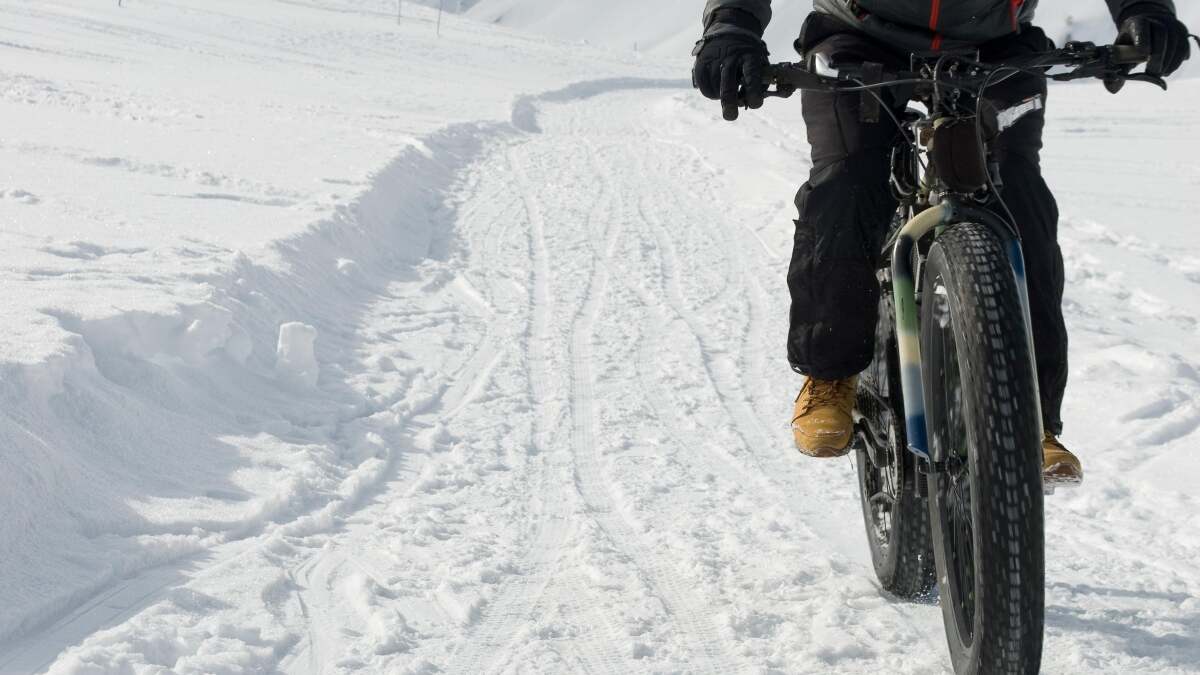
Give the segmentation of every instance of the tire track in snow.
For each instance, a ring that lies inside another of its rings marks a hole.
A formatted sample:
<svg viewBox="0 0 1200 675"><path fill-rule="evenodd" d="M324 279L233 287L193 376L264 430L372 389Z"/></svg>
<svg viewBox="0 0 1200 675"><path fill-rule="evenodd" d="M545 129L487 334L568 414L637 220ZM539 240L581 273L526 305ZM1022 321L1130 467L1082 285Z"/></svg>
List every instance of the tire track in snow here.
<svg viewBox="0 0 1200 675"><path fill-rule="evenodd" d="M569 472L564 451L554 449L552 430L557 420L550 405L553 395L548 369L549 357L547 350L555 304L542 210L535 194L521 185L522 171L516 148L508 148L505 154L508 168L516 178L528 226L529 248L533 263L532 285L529 297L531 316L526 348L531 402L540 407L541 415L535 415L533 442L542 464L540 499L544 510L539 515L526 556L519 565L520 576L509 583L488 603L481 622L473 627L462 645L445 668L446 672L478 675L491 672L492 667L505 656L515 635L528 619L533 608L550 583L569 527L564 509L566 502L561 493Z"/></svg>
<svg viewBox="0 0 1200 675"><path fill-rule="evenodd" d="M836 526L827 520L828 506L816 512L812 505L815 501L826 505L832 496L802 498L794 487L809 482L798 474L800 461L783 434L770 434L757 411L747 403L744 369L732 360L731 354L737 354L709 331L702 311L689 308L680 280L678 251L671 235L673 230L665 226L660 213L674 214L684 223L703 223L714 232L713 239L726 242L719 252L728 259L730 268L740 270L743 277L752 273L746 263L740 242L728 236L728 232L712 223L712 218L695 212L696 199L685 200L677 190L668 190L657 194L653 201L642 198L638 211L651 228L658 247L663 255L663 274L670 311L683 321L706 354L718 354L723 360L715 364L713 359L705 359L703 363L705 373L714 393L731 421L730 427L742 441L739 452L727 452L735 461L735 468L746 477L775 495L795 513L802 514L805 527L821 541L838 542L840 551L861 544L860 537L851 538L847 530ZM818 482L822 493L827 493L831 486L841 486L838 499L856 498L857 485L851 480ZM639 154L640 173L663 173L663 168L644 166L647 155ZM750 314L754 316L756 295L752 290L744 293ZM833 465L817 465L811 467L817 471L828 471ZM665 162L666 158L650 156L652 161ZM719 188L713 185L713 194L719 194Z"/></svg>
<svg viewBox="0 0 1200 675"><path fill-rule="evenodd" d="M163 565L117 583L91 598L37 636L7 654L0 655L0 673L41 673L54 662L63 646L76 643L94 630L96 626L107 626L117 624L136 613L140 608L167 593L170 586L177 584L183 574L173 565Z"/></svg>
<svg viewBox="0 0 1200 675"><path fill-rule="evenodd" d="M833 486L841 486L841 498L856 501L857 487L852 477L843 481L817 481L798 475L799 462L789 445L781 445L767 430L745 393L746 370L732 358L740 354L712 335L704 318L720 308L709 301L696 310L690 309L680 281L679 256L672 235L679 236L679 229L666 227L659 211L686 227L700 221L712 231L712 241L723 242L719 252L728 260L728 269L739 271L738 284L727 278L728 287L739 286L740 293L723 292L722 297L744 300L750 318L739 341L744 349L760 326L765 310L762 305L764 294L746 260L742 242L736 240L704 214L695 212L699 198L684 199L679 190L656 191L653 200L643 193L637 207L641 222L645 223L660 255L661 274L667 312L683 322L703 353L729 359L732 367L717 367L710 358L703 359L702 370L709 387L730 420L729 426L741 440L740 453L717 447L717 455L710 455L747 485L757 485L773 504L782 505L801 518L797 521L810 535L809 541L840 557L835 551L857 546L865 549L856 528L839 528L828 519L828 498L806 492L815 486L824 494ZM693 448L713 445L687 430L688 424L671 412L677 407L662 399L662 389L653 387L656 413L670 429L677 442ZM638 153L635 158L639 176L671 174L666 157ZM886 605L897 618L908 624L919 623L908 606L893 603ZM931 653L939 653L940 643L919 631L916 637L929 645ZM854 562L844 569L872 578L872 570ZM662 165L652 167L644 164L648 157ZM653 297L642 299L653 304Z"/></svg>
<svg viewBox="0 0 1200 675"><path fill-rule="evenodd" d="M603 308L615 262L615 251L622 232L622 220L617 216L607 226L601 252L593 249L591 271L584 300L571 331L571 391L572 447L575 453L576 483L591 515L605 530L614 544L624 547L642 574L642 580L666 607L677 627L677 636L683 640L693 654L703 654L703 662L696 664L699 672L726 672L734 669L721 648L724 642L710 615L694 599L690 589L684 587L679 571L664 564L661 555L649 548L641 535L624 518L614 504L610 483L604 472L596 439L598 419L594 381L592 344L596 321ZM592 169L601 181L610 182L611 171L597 167L595 149L585 140L585 145Z"/></svg>
<svg viewBox="0 0 1200 675"><path fill-rule="evenodd" d="M725 368L717 367L711 358L704 358L702 366L711 390L731 422L729 426L741 440L738 449L724 448L720 451L729 458L728 467L737 473L746 481L756 484L790 505L795 513L814 515L811 508L805 508L797 497L789 495L778 483L777 473L767 466L762 454L754 452L754 448L768 449L779 446L762 430L760 421L752 414L747 414L741 388L735 384ZM704 355L717 355L724 359L728 349L715 346L720 343L710 335L696 312L688 308L679 280L678 257L675 246L662 223L644 204L639 204L639 214L648 223L658 250L662 253L663 276L669 312L685 324ZM842 538L835 528L819 528L817 518L806 518L802 521L817 540L830 541ZM753 430L756 439L746 435Z"/></svg>
<svg viewBox="0 0 1200 675"><path fill-rule="evenodd" d="M760 486L769 503L790 505L795 513L812 513L796 509L797 496L788 495L767 478L768 471L753 450L753 445L743 437L742 453L733 453L686 429L689 423L672 412L679 406L667 403L661 386L648 364L654 358L649 355L668 316L674 316L688 327L702 354L725 353L724 349L713 349L713 339L702 337L699 314L705 310L688 310L677 271L679 262L666 228L645 206L646 192L633 185L621 185L619 192L638 195L633 210L620 219L640 224L639 233L659 251L659 272L654 276L662 285L662 295L652 294L636 283L645 270L627 270L621 276L625 284L651 311L643 318L647 336L638 347L638 375L643 384L640 391L688 462L699 465L712 474L730 476L738 484ZM687 614L693 612L693 631L704 636L706 657L714 653L713 646L728 642L713 626L712 606L699 605L692 588L672 595L686 599ZM741 284L727 283L715 296L704 303L704 307L715 310L722 304L746 297ZM697 368L705 375L709 386L736 426L739 422L732 414L711 363L705 362ZM635 151L633 175L641 179L664 174L656 168L652 170L644 166L639 152ZM730 257L726 247L726 267L730 272L722 276L727 282L732 279L739 259ZM662 557L661 552L647 550L638 553L640 560L656 561ZM678 570L664 571L655 576L674 579L681 578ZM716 450L716 454L696 453L696 449L706 447ZM809 542L818 543L818 534L810 527ZM610 168L596 171L602 175L621 175ZM680 224L687 228L694 219L679 218ZM746 328L738 342L744 342L750 329ZM712 237L713 246L719 246L720 237ZM661 198L666 190L653 193L656 198ZM733 666L717 664L717 671ZM612 267L616 261L609 260L607 267ZM653 310L661 305L665 311ZM630 147L642 148L633 142Z"/></svg>
<svg viewBox="0 0 1200 675"><path fill-rule="evenodd" d="M582 672L615 672L621 669L624 660L614 647L628 639L617 627L619 619L613 610L605 608L602 600L579 591L592 585L592 581L580 569L561 570L535 605L534 612L544 615L558 609L570 608L572 619L591 616L600 624L598 632L592 624L587 645L571 640L559 653L575 660ZM612 223L610 202L614 199L610 182L600 176L598 194L592 201L580 230L586 234L592 260L588 281L583 293L586 300L573 317L567 356L573 367L569 386L571 431L569 439L576 490L580 489L580 434L579 411L576 405L576 383L574 366L578 358L574 346L580 322L588 317L590 305L597 296L598 256L610 258L620 232L619 224ZM534 189L527 170L522 166L513 173L523 194ZM597 522L606 538L614 548L620 549L624 542L614 537L614 533ZM585 495L579 494L583 499L581 516L595 519ZM602 254L597 254L595 237L590 234L597 231L598 224L602 229ZM552 142L549 151L558 154L556 142ZM590 156L592 147L585 141L583 146ZM599 640L594 637L597 632L604 634ZM593 435L591 448L595 448ZM603 297L603 287L598 296Z"/></svg>
<svg viewBox="0 0 1200 675"><path fill-rule="evenodd" d="M451 380L453 384L446 393L443 404L449 411L443 418L444 422L453 420L482 394L497 367L506 355L508 349L499 347L500 336L496 334L495 319L498 312L493 294L485 298L472 287L472 292L478 296L477 306L481 308L487 332L485 340L477 349L473 357ZM489 219L489 226L484 234L481 259L488 261L500 260L501 242L519 213L520 200L514 200L512 209L502 209L496 218ZM493 188L478 197L484 204L493 204L500 200L501 195L498 188ZM460 276L457 280L469 285L465 278ZM461 377L465 373L475 373L469 378ZM471 209L467 215L474 216L475 209ZM497 282L489 279L493 285Z"/></svg>
<svg viewBox="0 0 1200 675"><path fill-rule="evenodd" d="M640 581L663 605L673 628L672 637L683 645L697 672L727 672L736 668L727 658L723 639L708 608L695 598L676 567L651 548L615 507L609 478L605 474L597 441L597 416L591 340L609 288L617 246L622 232L619 217L597 225L597 215L605 216L604 193L614 194L609 173L593 165L589 173L600 181L602 194L592 206L584 227L586 232L603 231L599 244L590 235L591 259L580 306L567 333L566 354L569 365L569 441L575 485L585 509L582 515L594 521L623 559L634 566ZM614 646L629 639L615 628L611 610L587 606L589 594L580 592L590 584L587 577L562 566L539 573L532 569L544 565L533 559L519 565L525 572L520 582L511 582L484 611L483 621L472 629L469 641L446 669L451 672L490 672L513 665L509 656L517 633L533 616L555 609L569 609L574 621L593 615L588 634L600 628L605 638L563 644L555 642L555 651L566 650L565 657L578 663L584 671L612 672L629 658L616 652ZM521 199L525 204L536 280L553 280L555 272L547 265L552 256L546 245L546 213L532 183L524 155L541 151L558 153L557 139L542 137L532 143L509 149L506 160ZM556 302L540 282L535 284L533 332L528 347L534 401L549 402L552 388L544 371L548 355L537 351L550 340L546 308ZM562 540L536 542L530 555L553 551ZM557 273L567 279L577 277L574 267L561 267ZM550 145L546 151L534 146L538 142ZM546 500L563 501L558 495L547 495ZM585 144L585 148L594 158L594 151Z"/></svg>
<svg viewBox="0 0 1200 675"><path fill-rule="evenodd" d="M318 549L308 556L296 568L288 570L287 574L296 586L295 594L302 616L306 620L305 631L306 639L293 657L295 662L306 661L314 673L323 673L327 664L334 660L331 656L335 651L332 637L314 626L334 625L325 612L326 608L333 606L331 590L329 586L327 573L322 572L321 577L322 585L314 586L314 573L319 565L323 566L328 561L322 554L322 549ZM310 601L305 601L305 595L310 596ZM315 593L317 602L312 602Z"/></svg>
<svg viewBox="0 0 1200 675"><path fill-rule="evenodd" d="M754 446L745 436L746 418L738 418L726 392L730 384L720 382L720 372L704 356L715 354L734 356L736 352L713 346L716 342L702 325L705 309L689 309L680 283L678 254L668 232L684 237L679 228L670 229L649 211L645 203L649 198L643 194L628 220L641 224L638 232L658 253L658 269L651 278L661 284L661 294L647 291L637 281L646 270L626 270L621 276L627 286L649 310L642 319L645 332L636 357L640 391L686 462L751 489L741 492L741 497L758 503L759 510L782 507L801 517L796 523L809 534L804 539L809 548L831 553L830 541L813 522L822 522L825 516L814 512L811 504L805 504L802 490L808 483L800 480L790 492L771 478L772 470L764 462L760 448L770 447L769 440ZM672 401L657 374L662 370L656 363L655 351L664 326L670 325L671 319L681 322L697 345L704 361L696 368L730 421L728 425L710 421L714 427L730 426L741 439L741 452L736 452L701 435L690 421L677 412L682 402ZM731 290L719 294L727 302L747 302L751 291L738 284L729 283ZM828 611L820 590L812 589L803 601L813 603L812 612ZM859 571L857 566L836 563L828 568L836 579ZM722 253L734 259L729 269L737 269L739 258L732 254L734 242L726 241ZM634 161L639 170L632 174L642 178L664 173L656 169L644 168ZM744 344L754 328L748 325L740 336L730 336L732 343ZM895 620L911 623L911 615L902 608L894 607ZM736 638L753 638L753 628L734 628ZM714 588L712 601L719 597L730 603L724 588ZM675 222L684 228L696 220L681 215ZM749 550L770 550L766 542L749 546ZM743 530L741 535L761 540L759 534ZM722 309L711 302L702 305L712 312ZM721 246L720 236L711 238L715 246ZM664 190L653 193L656 199L662 199ZM850 482L846 488L852 492L856 487ZM711 615L715 604L704 609ZM630 185L625 190L636 193Z"/></svg>

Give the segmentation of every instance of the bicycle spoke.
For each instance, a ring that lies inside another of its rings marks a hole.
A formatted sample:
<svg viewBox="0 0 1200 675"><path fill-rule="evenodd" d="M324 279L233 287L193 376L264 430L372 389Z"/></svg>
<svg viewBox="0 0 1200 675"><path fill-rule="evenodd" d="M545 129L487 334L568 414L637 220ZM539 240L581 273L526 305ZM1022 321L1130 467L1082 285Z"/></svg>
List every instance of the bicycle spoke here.
<svg viewBox="0 0 1200 675"><path fill-rule="evenodd" d="M962 399L962 375L959 365L953 322L946 297L939 287L932 295L937 319L936 341L940 358L937 363L940 387L936 393L937 409L931 412L934 420L934 441L947 459L947 469L943 478L944 492L940 508L946 528L946 550L949 561L949 582L944 590L958 610L959 633L967 645L973 641L973 627L976 608L974 553L974 535L970 483L969 445Z"/></svg>

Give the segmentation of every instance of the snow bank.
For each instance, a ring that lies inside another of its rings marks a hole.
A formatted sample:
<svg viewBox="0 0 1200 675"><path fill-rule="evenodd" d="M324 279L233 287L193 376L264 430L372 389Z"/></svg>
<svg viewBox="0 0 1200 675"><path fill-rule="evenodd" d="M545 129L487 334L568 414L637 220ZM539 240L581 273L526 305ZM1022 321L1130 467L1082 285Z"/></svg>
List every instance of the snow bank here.
<svg viewBox="0 0 1200 675"><path fill-rule="evenodd" d="M283 6L225 1L185 4L148 1L121 8L76 0L0 7L0 114L19 139L0 142L0 161L22 169L0 180L0 240L9 254L0 349L0 464L7 468L0 504L0 644L56 617L116 579L281 525L310 530L332 527L343 504L354 503L383 478L398 449L369 434L373 425L399 425L433 393L412 379L403 400L378 400L346 384L354 363L353 327L363 292L445 248L446 209L440 200L455 171L508 125L513 96L580 78L603 61L606 73L628 67L615 58L547 59L554 45L447 18L439 42L429 12L417 7L400 26L375 3L333 1Z"/></svg>
<svg viewBox="0 0 1200 675"><path fill-rule="evenodd" d="M85 321L63 313L61 327L74 335L69 351L48 364L9 369L4 396L8 416L0 420L0 463L12 468L3 496L0 540L6 547L0 636L10 636L48 619L114 579L313 512L354 499L383 475L376 456L338 457L342 439L331 435L347 416L370 416L378 406L335 385L297 397L293 385L312 390L317 384L317 327L284 319L298 315L333 334L354 322L356 287L426 254L437 222L436 205L427 200L481 142L472 129L446 132L395 160L372 180L373 188L333 217L279 246L283 267L262 267L242 257L224 279L212 279L212 300L171 315L125 314L109 319ZM351 252L364 272L362 281L347 281L339 272L335 257ZM271 371L284 375L284 390L272 385ZM394 448L379 447L385 464Z"/></svg>

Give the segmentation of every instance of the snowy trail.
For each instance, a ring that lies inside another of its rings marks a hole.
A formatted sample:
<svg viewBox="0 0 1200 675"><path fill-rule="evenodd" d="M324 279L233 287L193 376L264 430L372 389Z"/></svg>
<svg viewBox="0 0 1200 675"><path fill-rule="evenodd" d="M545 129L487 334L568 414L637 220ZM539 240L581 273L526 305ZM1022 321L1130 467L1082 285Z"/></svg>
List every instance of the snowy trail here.
<svg viewBox="0 0 1200 675"><path fill-rule="evenodd" d="M0 673L158 667L180 672L393 673L635 672L942 673L948 669L938 608L896 602L880 593L869 567L851 462L804 462L791 450L787 419L797 380L781 362L790 231L783 217L806 153L794 111L747 119L734 130L710 135L715 112L689 92L628 80L584 85L516 104L513 125L477 126L431 155L448 179L435 187L440 221L424 259L413 262L355 256L366 272L335 301L296 302L296 314L323 328L346 324L321 354L339 381L309 394L311 406L331 451L370 470L336 506L315 507L188 558L118 581L44 630L0 650ZM1089 487L1050 501L1049 580L1046 673L1200 673L1200 534L1194 526L1196 459L1178 459L1200 430L1199 246L1184 237L1170 249L1067 213L1062 230L1072 275L1068 296L1077 366L1069 420L1088 449ZM753 161L736 153L746 143L757 147ZM1079 148L1062 144L1068 167Z"/></svg>

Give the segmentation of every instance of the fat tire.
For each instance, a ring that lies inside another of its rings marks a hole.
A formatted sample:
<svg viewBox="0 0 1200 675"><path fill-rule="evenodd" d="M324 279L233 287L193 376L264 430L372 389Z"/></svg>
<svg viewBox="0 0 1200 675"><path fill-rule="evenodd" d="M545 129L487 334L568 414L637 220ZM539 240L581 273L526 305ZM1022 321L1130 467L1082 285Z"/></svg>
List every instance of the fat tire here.
<svg viewBox="0 0 1200 675"><path fill-rule="evenodd" d="M954 452L959 473L944 471L929 474L929 505L940 598L953 665L958 675L1025 675L1039 672L1042 651L1044 616L1044 526L1039 407L1035 374L1017 282L1002 240L986 226L966 222L949 228L932 244L923 272L921 335L924 385L931 447L954 436L962 439ZM951 586L954 485L958 485L959 504L969 500L970 532L956 539L972 542L971 553L959 557L973 560L973 576L956 575L958 585L972 587L966 603L959 603ZM958 381L959 396L947 395L954 381ZM961 498L963 486L970 488L966 500Z"/></svg>

